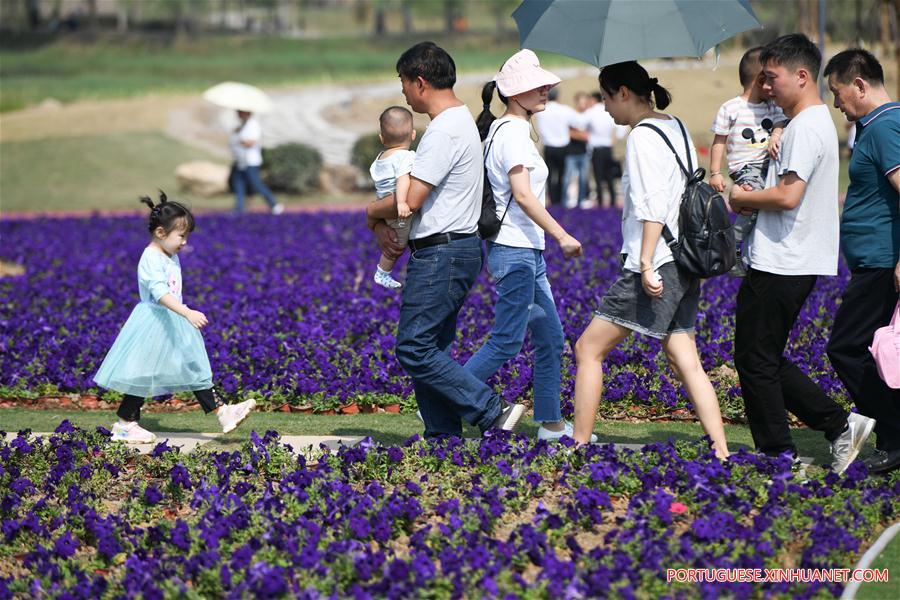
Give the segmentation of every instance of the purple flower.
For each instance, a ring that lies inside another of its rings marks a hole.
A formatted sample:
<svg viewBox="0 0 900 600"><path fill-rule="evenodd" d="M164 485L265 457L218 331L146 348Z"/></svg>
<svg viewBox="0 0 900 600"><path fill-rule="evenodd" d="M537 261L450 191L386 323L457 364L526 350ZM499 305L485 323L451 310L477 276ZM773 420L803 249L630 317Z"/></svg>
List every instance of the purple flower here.
<svg viewBox="0 0 900 600"><path fill-rule="evenodd" d="M73 556L79 547L78 541L72 537L71 533L67 530L59 537L55 540L53 548L56 555L61 558L68 558Z"/></svg>
<svg viewBox="0 0 900 600"><path fill-rule="evenodd" d="M143 499L145 503L152 506L157 504L164 498L163 493L154 486L148 485L144 491Z"/></svg>

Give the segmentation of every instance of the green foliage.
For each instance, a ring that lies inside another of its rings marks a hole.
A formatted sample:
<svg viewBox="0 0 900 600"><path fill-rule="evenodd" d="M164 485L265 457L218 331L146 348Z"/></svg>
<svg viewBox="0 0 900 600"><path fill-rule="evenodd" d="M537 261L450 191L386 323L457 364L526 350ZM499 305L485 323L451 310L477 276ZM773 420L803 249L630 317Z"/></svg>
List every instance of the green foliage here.
<svg viewBox="0 0 900 600"><path fill-rule="evenodd" d="M303 194L318 188L318 179L323 163L322 157L319 151L307 145L298 143L289 143L270 149L264 149L263 156L265 172L264 177L266 182L273 190Z"/></svg>
<svg viewBox="0 0 900 600"><path fill-rule="evenodd" d="M351 164L355 166L365 173L368 173L371 164L383 149L378 132L361 136L354 144L351 153ZM418 147L419 138L417 137L411 145L410 149L414 150Z"/></svg>

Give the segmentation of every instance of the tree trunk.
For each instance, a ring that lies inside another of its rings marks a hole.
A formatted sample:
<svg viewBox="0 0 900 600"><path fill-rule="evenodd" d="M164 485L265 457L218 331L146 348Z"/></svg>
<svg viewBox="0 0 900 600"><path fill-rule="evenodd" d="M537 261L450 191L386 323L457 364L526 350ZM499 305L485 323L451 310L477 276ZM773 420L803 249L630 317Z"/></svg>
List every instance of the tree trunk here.
<svg viewBox="0 0 900 600"><path fill-rule="evenodd" d="M98 19L97 18L98 11L97 6L97 0L88 0L88 29L92 30L96 28Z"/></svg>
<svg viewBox="0 0 900 600"><path fill-rule="evenodd" d="M403 2L402 9L403 23L404 33L408 34L412 33L414 29L412 13L412 9L410 0L406 0Z"/></svg>
<svg viewBox="0 0 900 600"><path fill-rule="evenodd" d="M375 8L374 13L374 31L375 35L382 35L386 33L386 18L384 4L378 3Z"/></svg>
<svg viewBox="0 0 900 600"><path fill-rule="evenodd" d="M117 7L117 31L120 33L127 33L129 28L129 16L130 0L118 0Z"/></svg>

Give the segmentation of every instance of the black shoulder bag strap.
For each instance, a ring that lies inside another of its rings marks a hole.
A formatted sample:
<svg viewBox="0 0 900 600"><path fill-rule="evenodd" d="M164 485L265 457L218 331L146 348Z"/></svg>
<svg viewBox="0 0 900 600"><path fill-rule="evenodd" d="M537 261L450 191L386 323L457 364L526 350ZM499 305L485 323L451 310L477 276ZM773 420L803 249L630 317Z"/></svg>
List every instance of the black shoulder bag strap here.
<svg viewBox="0 0 900 600"><path fill-rule="evenodd" d="M688 168L686 169L680 157L668 137L657 126L647 123L639 123L637 127L646 127L655 131L663 140L675 156L678 165L686 177L687 181L691 179L693 171L690 149L687 135L684 127L682 123L677 117L673 117L678 123L683 136L688 164ZM668 226L664 224L662 234L667 244L670 248L677 243Z"/></svg>
<svg viewBox="0 0 900 600"><path fill-rule="evenodd" d="M498 125L490 139L485 150L484 159L485 177L487 177L487 167L486 163L494 138L497 134L500 128L501 128L511 121L507 120ZM499 222L501 227L507 213L512 202L512 192L510 187L510 197L507 203L507 205Z"/></svg>

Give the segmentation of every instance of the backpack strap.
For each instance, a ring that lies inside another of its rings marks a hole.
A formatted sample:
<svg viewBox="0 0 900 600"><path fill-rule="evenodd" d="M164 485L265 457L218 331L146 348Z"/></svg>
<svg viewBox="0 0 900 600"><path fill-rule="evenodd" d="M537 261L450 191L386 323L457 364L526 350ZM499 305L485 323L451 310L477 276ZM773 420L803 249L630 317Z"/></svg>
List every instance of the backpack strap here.
<svg viewBox="0 0 900 600"><path fill-rule="evenodd" d="M683 133L687 155L688 165L690 169L685 168L684 164L668 137L657 126L647 123L639 123L636 127L646 127L655 131L663 140L675 156L678 165L686 177L690 178L693 168L688 143L687 136L681 121L676 118Z"/></svg>
<svg viewBox="0 0 900 600"><path fill-rule="evenodd" d="M485 177L487 177L487 167L486 163L494 138L502 127L511 121L507 120L499 124L488 142L484 155L484 159ZM507 205L499 222L501 227L507 213L512 202L512 193L510 190L510 197L507 203Z"/></svg>
<svg viewBox="0 0 900 600"><path fill-rule="evenodd" d="M657 126L647 123L639 123L636 127L646 127L655 131L663 140L675 156L678 165L689 182L692 175L693 167L690 154L689 144L686 132L682 123L677 117L673 117L678 123L683 135L688 163L691 170L686 169L680 157L668 137ZM675 239L667 225L664 224L662 235L667 245L672 249L680 240Z"/></svg>

